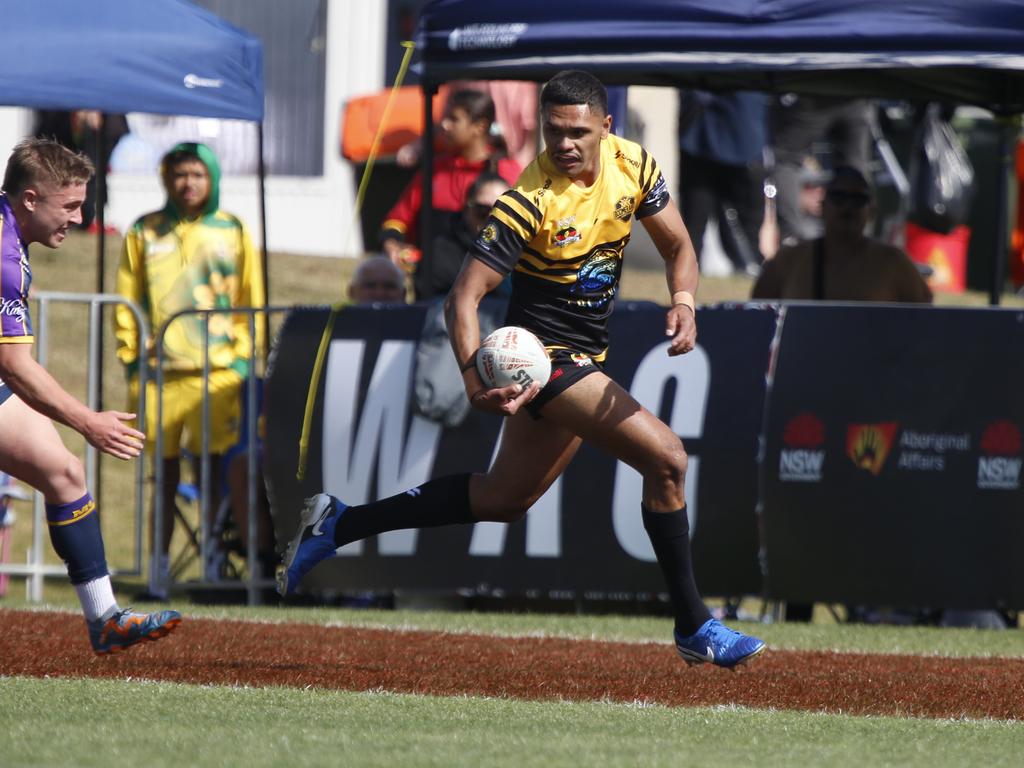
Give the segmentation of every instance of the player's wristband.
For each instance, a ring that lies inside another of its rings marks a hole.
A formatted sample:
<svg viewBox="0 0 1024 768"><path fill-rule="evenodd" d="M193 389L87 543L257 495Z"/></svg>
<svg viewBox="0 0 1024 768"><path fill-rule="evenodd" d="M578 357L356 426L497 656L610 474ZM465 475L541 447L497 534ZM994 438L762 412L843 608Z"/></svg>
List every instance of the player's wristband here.
<svg viewBox="0 0 1024 768"><path fill-rule="evenodd" d="M470 357L464 364L460 366L460 370L463 374L476 366L476 353L474 352Z"/></svg>
<svg viewBox="0 0 1024 768"><path fill-rule="evenodd" d="M672 306L677 306L682 305L688 307L693 314L695 314L695 301L693 296L690 292L683 290L673 292L672 297Z"/></svg>

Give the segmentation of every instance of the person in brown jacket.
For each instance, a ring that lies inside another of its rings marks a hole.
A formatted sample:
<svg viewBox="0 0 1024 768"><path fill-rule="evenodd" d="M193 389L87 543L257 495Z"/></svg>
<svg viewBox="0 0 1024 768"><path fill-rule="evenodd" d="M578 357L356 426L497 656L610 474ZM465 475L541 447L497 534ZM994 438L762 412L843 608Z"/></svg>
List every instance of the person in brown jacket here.
<svg viewBox="0 0 1024 768"><path fill-rule="evenodd" d="M874 201L871 186L861 172L850 166L836 167L827 186L822 210L824 237L782 248L774 258L766 261L752 291L752 299L811 300L928 303L932 302L932 293L913 261L900 249L865 235L865 229L874 211Z"/></svg>

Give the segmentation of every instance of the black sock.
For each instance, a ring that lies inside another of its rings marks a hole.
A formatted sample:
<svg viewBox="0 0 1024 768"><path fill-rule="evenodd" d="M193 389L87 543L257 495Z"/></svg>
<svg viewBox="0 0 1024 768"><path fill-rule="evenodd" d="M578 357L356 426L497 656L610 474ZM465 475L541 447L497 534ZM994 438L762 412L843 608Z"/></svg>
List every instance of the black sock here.
<svg viewBox="0 0 1024 768"><path fill-rule="evenodd" d="M684 637L694 634L711 616L697 590L693 573L687 513L685 506L673 512L663 513L652 512L641 504L644 527L652 543L659 565L664 575L675 613L675 628L677 633Z"/></svg>
<svg viewBox="0 0 1024 768"><path fill-rule="evenodd" d="M388 531L415 528L425 528L478 522L471 512L469 502L469 480L471 475L467 473L439 478L395 496L370 503L347 508L335 527L335 542L340 546Z"/></svg>

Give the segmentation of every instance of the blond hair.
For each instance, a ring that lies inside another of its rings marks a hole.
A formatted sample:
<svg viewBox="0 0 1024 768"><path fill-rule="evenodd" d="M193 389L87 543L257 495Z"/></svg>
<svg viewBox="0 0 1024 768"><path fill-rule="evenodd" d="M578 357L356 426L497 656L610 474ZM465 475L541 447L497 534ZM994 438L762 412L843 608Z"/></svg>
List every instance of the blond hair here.
<svg viewBox="0 0 1024 768"><path fill-rule="evenodd" d="M89 158L66 147L52 138L27 138L18 143L14 148L8 161L3 182L3 191L10 195L17 195L29 187L42 183L49 183L61 188L87 182L93 174L95 168Z"/></svg>

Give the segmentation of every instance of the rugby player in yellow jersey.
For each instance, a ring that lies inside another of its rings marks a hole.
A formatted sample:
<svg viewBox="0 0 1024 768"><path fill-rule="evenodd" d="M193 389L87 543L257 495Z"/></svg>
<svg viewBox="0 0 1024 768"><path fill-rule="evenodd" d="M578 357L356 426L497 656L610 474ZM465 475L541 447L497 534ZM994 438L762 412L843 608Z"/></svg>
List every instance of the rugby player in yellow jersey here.
<svg viewBox="0 0 1024 768"><path fill-rule="evenodd" d="M605 87L589 73L573 70L557 73L541 90L541 120L546 149L499 200L470 251L445 305L453 349L462 369L467 396L475 407L507 417L495 462L486 474L467 474L430 480L414 492L351 508L326 493L308 499L300 527L278 572L281 594L292 593L303 575L338 546L388 530L483 521L513 522L521 519L566 467L585 439L638 470L643 478L642 517L674 604L676 649L688 664L711 663L728 668L746 662L766 648L762 641L729 629L711 617L696 588L692 570L684 487L687 456L678 436L603 372L607 330L633 217L643 223L664 260L671 303L664 321L670 356L691 351L696 339L694 300L699 274L692 244L656 162L641 146L612 135ZM545 388L487 388L476 371L475 356L480 343L477 309L480 300L512 272L512 293L506 324L527 327L542 339L552 358L552 376Z"/></svg>

